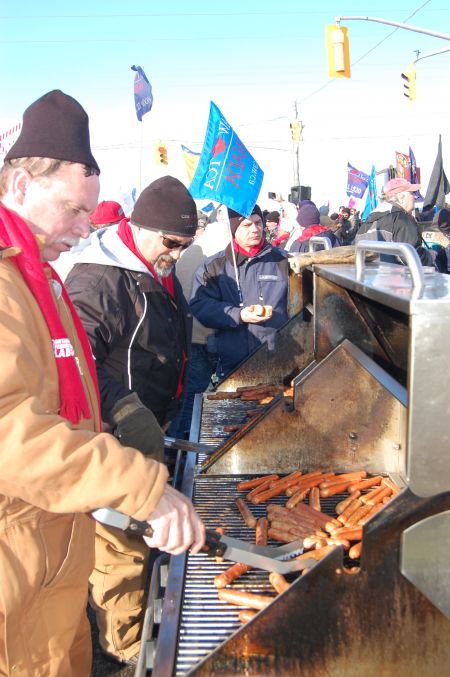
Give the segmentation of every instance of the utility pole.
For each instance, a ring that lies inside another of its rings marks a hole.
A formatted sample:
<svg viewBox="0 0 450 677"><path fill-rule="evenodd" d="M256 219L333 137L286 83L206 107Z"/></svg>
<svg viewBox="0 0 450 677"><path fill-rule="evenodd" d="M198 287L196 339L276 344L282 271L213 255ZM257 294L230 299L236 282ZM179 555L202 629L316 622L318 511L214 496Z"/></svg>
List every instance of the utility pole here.
<svg viewBox="0 0 450 677"><path fill-rule="evenodd" d="M294 129L291 125L292 134L293 152L293 163L294 183L295 187L300 185L299 168L299 151L301 130L299 121L298 120L298 114L297 101L294 101L295 122L297 125L298 135L294 134ZM298 136L298 138L295 137Z"/></svg>

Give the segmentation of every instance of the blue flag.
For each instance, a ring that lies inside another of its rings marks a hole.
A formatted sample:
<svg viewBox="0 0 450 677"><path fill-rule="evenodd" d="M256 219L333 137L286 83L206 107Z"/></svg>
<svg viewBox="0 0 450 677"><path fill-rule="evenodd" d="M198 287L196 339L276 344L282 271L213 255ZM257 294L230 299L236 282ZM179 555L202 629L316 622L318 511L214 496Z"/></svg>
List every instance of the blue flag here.
<svg viewBox="0 0 450 677"><path fill-rule="evenodd" d="M130 68L136 72L134 82L134 95L136 114L139 121L142 121L142 116L151 110L153 103L152 87L143 70L140 66L134 65Z"/></svg>
<svg viewBox="0 0 450 677"><path fill-rule="evenodd" d="M377 206L378 202L376 182L376 174L375 167L373 164L369 180L368 187L369 189L367 195L365 207L363 212L361 216L361 220L364 221L366 220L372 210Z"/></svg>
<svg viewBox="0 0 450 677"><path fill-rule="evenodd" d="M203 198L212 200L222 203L246 217L250 215L258 197L260 191L264 173L221 113L217 106L211 101L209 118L203 147L197 168L189 189L194 199Z"/></svg>
<svg viewBox="0 0 450 677"><path fill-rule="evenodd" d="M365 173L358 170L348 163L347 195L351 197L358 198L362 198L365 192L369 182L369 175L365 174Z"/></svg>

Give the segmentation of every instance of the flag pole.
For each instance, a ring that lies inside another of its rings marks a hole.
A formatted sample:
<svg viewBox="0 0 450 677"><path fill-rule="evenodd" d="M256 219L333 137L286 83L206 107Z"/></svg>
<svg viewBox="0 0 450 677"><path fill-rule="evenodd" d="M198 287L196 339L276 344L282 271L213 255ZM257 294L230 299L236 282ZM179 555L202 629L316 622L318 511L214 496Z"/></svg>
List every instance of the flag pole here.
<svg viewBox="0 0 450 677"><path fill-rule="evenodd" d="M140 122L140 142L139 163L139 193L143 192L142 191L142 164L143 142L143 130L142 119Z"/></svg>
<svg viewBox="0 0 450 677"><path fill-rule="evenodd" d="M239 297L240 301L239 305L241 308L244 307L243 299L240 284L237 265L235 249L233 243L233 235L231 229L230 220L228 210L226 207L226 214L229 232L230 234L230 243L232 255L236 281L238 289Z"/></svg>

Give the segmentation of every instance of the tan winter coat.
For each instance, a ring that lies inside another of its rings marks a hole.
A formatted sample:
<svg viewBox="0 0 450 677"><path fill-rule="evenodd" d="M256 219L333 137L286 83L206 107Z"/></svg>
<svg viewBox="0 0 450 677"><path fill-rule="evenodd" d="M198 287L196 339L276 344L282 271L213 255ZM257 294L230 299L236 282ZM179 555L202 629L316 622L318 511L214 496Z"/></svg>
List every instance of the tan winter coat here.
<svg viewBox="0 0 450 677"><path fill-rule="evenodd" d="M90 632L86 614L88 579L94 563L94 521L89 515L90 510L108 505L139 519L146 519L159 501L167 480L167 468L130 448L122 447L112 435L97 432L100 422L95 392L69 310L61 298L57 300L58 310L81 366L83 381L94 418L74 426L58 415L59 405L58 375L49 332L39 307L17 268L9 259L18 251L11 248L0 251L0 655L0 675L17 673L25 677L89 677L91 658Z"/></svg>

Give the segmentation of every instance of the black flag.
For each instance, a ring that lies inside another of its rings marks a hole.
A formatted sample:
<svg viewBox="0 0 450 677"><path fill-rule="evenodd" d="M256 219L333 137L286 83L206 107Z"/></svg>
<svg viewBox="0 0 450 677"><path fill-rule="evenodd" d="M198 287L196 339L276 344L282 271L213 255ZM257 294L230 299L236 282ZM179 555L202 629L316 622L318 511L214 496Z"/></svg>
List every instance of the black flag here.
<svg viewBox="0 0 450 677"><path fill-rule="evenodd" d="M445 197L450 191L450 185L445 173L443 166L441 134L439 137L438 151L434 166L427 190L424 200L423 210L424 212L435 207L433 206L443 207L445 203Z"/></svg>

